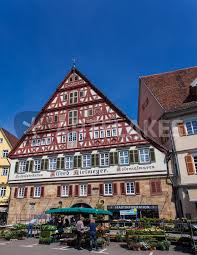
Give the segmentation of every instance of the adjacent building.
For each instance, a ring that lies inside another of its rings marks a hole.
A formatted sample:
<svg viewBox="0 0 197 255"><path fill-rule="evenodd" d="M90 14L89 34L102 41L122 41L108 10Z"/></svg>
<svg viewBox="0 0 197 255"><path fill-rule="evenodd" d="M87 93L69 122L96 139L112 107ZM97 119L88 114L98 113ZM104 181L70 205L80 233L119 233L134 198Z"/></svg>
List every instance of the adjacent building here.
<svg viewBox="0 0 197 255"><path fill-rule="evenodd" d="M197 66L176 71L141 77L140 82L138 118L139 126L150 136L159 143L166 147L169 152L169 168L171 172L171 178L173 182L176 201L177 213L179 217L197 218Z"/></svg>
<svg viewBox="0 0 197 255"><path fill-rule="evenodd" d="M6 130L2 128L0 128L0 225L6 222L9 202L10 190L8 183L8 178L10 169L10 165L11 161L8 157L8 155L11 150L15 146L17 142L17 138Z"/></svg>
<svg viewBox="0 0 197 255"><path fill-rule="evenodd" d="M163 147L159 147L144 136L143 132L137 128L123 112L118 108L97 88L83 75L76 68L72 68L55 92L39 113L34 122L11 153L12 163L9 181L11 188L11 197L10 201L8 223L27 221L36 214L42 214L45 210L61 206L66 207L82 206L87 207L95 207L101 204L113 212L114 217L119 218L125 209L135 209L137 216L175 218L175 212L174 199L172 193L172 185L168 176L165 159L165 155L162 151Z"/></svg>

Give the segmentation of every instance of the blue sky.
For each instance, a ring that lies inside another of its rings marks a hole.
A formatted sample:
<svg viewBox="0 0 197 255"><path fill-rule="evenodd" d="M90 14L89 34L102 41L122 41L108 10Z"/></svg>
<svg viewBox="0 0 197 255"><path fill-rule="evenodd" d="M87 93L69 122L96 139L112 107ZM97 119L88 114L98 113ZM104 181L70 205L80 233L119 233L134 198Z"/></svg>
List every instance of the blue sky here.
<svg viewBox="0 0 197 255"><path fill-rule="evenodd" d="M138 87L138 80L139 76L168 71L196 65L197 49L197 19L196 12L197 0L71 0L52 0L22 0L12 1L0 1L0 84L1 88L0 111L0 125L14 133L14 119L17 113L25 111L39 111L71 67L73 57L77 59L77 67L118 106L133 119L137 119Z"/></svg>

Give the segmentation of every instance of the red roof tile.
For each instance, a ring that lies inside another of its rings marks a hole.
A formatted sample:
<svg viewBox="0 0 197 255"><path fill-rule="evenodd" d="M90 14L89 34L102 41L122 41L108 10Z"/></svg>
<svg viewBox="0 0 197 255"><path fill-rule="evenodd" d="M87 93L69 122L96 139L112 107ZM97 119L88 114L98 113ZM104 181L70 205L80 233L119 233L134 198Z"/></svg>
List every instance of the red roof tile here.
<svg viewBox="0 0 197 255"><path fill-rule="evenodd" d="M12 148L14 148L18 141L18 138L16 137L8 131L6 129L2 128L1 129L9 142L11 144Z"/></svg>
<svg viewBox="0 0 197 255"><path fill-rule="evenodd" d="M197 66L193 67L187 68L171 72L141 77L142 82L144 82L146 86L150 89L152 93L164 109L166 111L179 110L177 109L192 107L195 103L197 101L197 97L191 96L190 93L190 86L193 81L197 78Z"/></svg>

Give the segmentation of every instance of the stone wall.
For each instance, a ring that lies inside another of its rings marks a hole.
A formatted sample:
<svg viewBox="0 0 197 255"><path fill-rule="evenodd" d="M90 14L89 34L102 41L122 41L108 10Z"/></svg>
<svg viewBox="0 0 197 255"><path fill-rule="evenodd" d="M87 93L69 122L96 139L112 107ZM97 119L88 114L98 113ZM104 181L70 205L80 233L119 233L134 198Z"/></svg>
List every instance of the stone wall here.
<svg viewBox="0 0 197 255"><path fill-rule="evenodd" d="M99 182L89 182L92 188L92 192L91 196L83 197L76 197L74 196L65 198L57 197L57 186L61 184L44 183L42 186L46 187L44 189L44 197L38 199L30 198L30 188L32 184L28 185L28 190L27 198L20 199L14 198L15 186L12 185L8 219L8 225L17 222L25 222L33 218L34 215L42 213L48 209L58 207L61 200L62 204L62 207L70 207L77 203L84 203L88 204L92 207L95 207L97 203L100 199L104 200L105 210L107 207L107 205L158 205L159 209L159 214L161 218L175 218L175 207L172 195L172 188L169 180L165 178L161 179L162 187L162 195L157 195L151 196L150 189L150 179L139 180L140 184L140 195L121 195L120 188L120 182L116 181L117 185L117 196L99 196Z"/></svg>

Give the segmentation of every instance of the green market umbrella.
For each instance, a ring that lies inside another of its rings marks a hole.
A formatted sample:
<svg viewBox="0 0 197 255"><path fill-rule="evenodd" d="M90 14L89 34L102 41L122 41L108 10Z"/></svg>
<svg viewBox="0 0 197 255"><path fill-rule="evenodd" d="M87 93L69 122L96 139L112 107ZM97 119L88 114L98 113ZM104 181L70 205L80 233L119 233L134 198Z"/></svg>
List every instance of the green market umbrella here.
<svg viewBox="0 0 197 255"><path fill-rule="evenodd" d="M110 211L106 210L97 209L91 208L75 207L71 208L59 208L48 210L44 213L49 214L64 214L68 215L71 214L69 215L76 214L88 214L105 215L112 215L112 213Z"/></svg>

